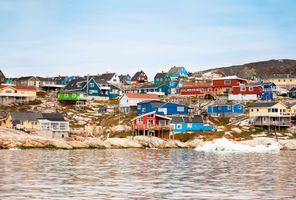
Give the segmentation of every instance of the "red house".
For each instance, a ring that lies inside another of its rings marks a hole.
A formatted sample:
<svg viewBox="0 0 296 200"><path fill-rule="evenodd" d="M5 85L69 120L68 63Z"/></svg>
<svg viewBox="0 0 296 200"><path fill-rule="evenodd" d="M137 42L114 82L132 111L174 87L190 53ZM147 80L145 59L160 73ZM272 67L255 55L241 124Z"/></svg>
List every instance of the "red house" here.
<svg viewBox="0 0 296 200"><path fill-rule="evenodd" d="M154 112L147 113L139 116L133 119L132 120L132 128L134 135L154 136L163 138L170 139L171 123L171 118L156 114L156 111L152 111Z"/></svg>
<svg viewBox="0 0 296 200"><path fill-rule="evenodd" d="M148 81L148 77L143 70L136 72L134 76L133 76L131 80L132 82L136 82L141 83L146 82Z"/></svg>
<svg viewBox="0 0 296 200"><path fill-rule="evenodd" d="M233 86L233 89L232 94L252 94L261 95L263 90L262 86L255 84L246 84L248 85Z"/></svg>
<svg viewBox="0 0 296 200"><path fill-rule="evenodd" d="M213 94L213 86L209 85L207 85L203 84L205 85L201 85L186 87L182 87L179 89L179 93L182 95L198 95L209 94Z"/></svg>
<svg viewBox="0 0 296 200"><path fill-rule="evenodd" d="M212 84L215 89L215 93L217 94L230 93L232 92L233 86L247 85L247 81L248 80L239 78L236 76L229 76L227 77L216 78L212 80Z"/></svg>

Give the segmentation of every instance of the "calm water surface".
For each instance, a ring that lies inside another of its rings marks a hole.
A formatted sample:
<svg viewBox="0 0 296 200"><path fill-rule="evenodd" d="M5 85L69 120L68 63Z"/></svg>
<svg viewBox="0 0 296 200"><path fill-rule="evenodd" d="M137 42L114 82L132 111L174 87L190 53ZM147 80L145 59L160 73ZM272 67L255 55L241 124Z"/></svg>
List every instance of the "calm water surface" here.
<svg viewBox="0 0 296 200"><path fill-rule="evenodd" d="M189 150L73 150L69 151L63 150L38 150L4 150L0 151L0 200L11 199L91 199L296 199L296 152L282 152L278 154L206 154Z"/></svg>

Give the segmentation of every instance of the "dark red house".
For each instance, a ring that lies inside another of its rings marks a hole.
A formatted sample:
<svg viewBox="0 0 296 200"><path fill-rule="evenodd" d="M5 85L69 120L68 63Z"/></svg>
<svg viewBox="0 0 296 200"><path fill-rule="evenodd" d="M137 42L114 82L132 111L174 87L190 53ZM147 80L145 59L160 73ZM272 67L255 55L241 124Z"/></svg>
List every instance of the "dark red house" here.
<svg viewBox="0 0 296 200"><path fill-rule="evenodd" d="M209 94L213 94L213 86L204 84L205 85L201 85L186 87L181 87L179 90L179 94L184 95L198 95Z"/></svg>
<svg viewBox="0 0 296 200"><path fill-rule="evenodd" d="M132 82L136 82L141 83L146 82L148 81L148 77L143 70L136 72L134 76L133 76L131 80Z"/></svg>
<svg viewBox="0 0 296 200"><path fill-rule="evenodd" d="M132 120L132 128L134 135L139 135L154 136L162 138L170 139L171 123L171 118L165 116L159 115L156 114L156 111L152 111L154 112L147 113L139 116L133 119Z"/></svg>
<svg viewBox="0 0 296 200"><path fill-rule="evenodd" d="M263 90L262 86L255 84L246 84L248 85L233 86L233 89L232 94L252 94L261 95Z"/></svg>
<svg viewBox="0 0 296 200"><path fill-rule="evenodd" d="M246 85L248 80L239 78L236 76L229 76L227 77L216 78L212 80L212 85L215 89L215 92L216 94L231 93L234 86Z"/></svg>

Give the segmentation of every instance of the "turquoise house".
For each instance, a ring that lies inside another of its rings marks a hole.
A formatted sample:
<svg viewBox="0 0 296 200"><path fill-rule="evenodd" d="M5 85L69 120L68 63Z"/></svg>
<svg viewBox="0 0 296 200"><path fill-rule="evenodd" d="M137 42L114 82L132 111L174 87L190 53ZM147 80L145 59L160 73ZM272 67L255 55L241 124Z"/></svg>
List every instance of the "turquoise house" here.
<svg viewBox="0 0 296 200"><path fill-rule="evenodd" d="M186 67L177 67L175 66L171 68L168 72L168 73L171 78L171 79L182 78L188 78L189 76L189 74L185 68Z"/></svg>
<svg viewBox="0 0 296 200"><path fill-rule="evenodd" d="M207 110L209 115L214 116L223 116L227 117L239 115L244 114L245 110L244 106L242 104L236 103L238 104L217 104L208 106L208 108Z"/></svg>
<svg viewBox="0 0 296 200"><path fill-rule="evenodd" d="M201 116L196 116L192 117L172 117L171 126L172 124L172 131L175 133L182 133L200 131L210 131L214 130L214 127L209 125L205 125Z"/></svg>

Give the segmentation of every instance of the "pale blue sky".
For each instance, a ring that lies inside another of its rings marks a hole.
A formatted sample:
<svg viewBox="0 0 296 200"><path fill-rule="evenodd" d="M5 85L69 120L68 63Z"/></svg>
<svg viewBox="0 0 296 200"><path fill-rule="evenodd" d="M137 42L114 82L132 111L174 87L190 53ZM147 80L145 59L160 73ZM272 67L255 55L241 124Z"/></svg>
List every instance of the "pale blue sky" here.
<svg viewBox="0 0 296 200"><path fill-rule="evenodd" d="M191 71L197 71L209 68L276 58L296 58L296 21L296 0L135 0L0 0L0 67L7 76L34 75L50 76L55 75L81 75L102 73L107 71L112 72L133 74L137 70L143 69L149 74L150 78L158 71L167 70L173 65L184 66Z"/></svg>

